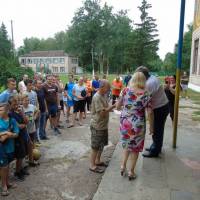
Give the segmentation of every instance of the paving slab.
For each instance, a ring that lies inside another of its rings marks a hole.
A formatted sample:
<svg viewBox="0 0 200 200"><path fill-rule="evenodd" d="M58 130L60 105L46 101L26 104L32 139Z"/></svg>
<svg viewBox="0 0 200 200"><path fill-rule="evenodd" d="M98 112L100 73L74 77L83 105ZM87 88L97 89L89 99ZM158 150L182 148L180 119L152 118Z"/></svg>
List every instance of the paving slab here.
<svg viewBox="0 0 200 200"><path fill-rule="evenodd" d="M120 177L120 167L122 156L122 148L119 142L116 147L108 168L107 169L104 175L96 193L93 198L93 200L111 200L109 199L118 200L191 200L200 200L200 134L199 125L195 122L190 121L190 113L181 111L178 129L178 138L177 149L172 149L172 124L169 118L167 121L165 131L165 135L163 151L159 158L143 158L140 154L136 169L137 179L129 182L128 177ZM146 137L145 146L149 146L151 142L151 138L148 134Z"/></svg>

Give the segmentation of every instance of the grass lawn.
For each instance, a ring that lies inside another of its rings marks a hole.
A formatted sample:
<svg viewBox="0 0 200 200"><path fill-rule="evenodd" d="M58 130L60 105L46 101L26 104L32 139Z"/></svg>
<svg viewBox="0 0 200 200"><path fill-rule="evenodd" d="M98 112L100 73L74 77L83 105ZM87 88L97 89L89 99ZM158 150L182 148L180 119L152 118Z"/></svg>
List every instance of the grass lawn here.
<svg viewBox="0 0 200 200"><path fill-rule="evenodd" d="M200 105L200 93L194 91L190 89L188 89L188 95L189 97L195 104ZM196 108L194 112L193 110L192 119L192 120L196 121L200 121L200 110L198 107L197 110Z"/></svg>
<svg viewBox="0 0 200 200"><path fill-rule="evenodd" d="M68 81L68 75L60 75L60 78L65 85ZM110 74L108 77L109 82L111 83L116 76L116 74ZM92 79L92 74L85 74L85 76L86 76L91 79ZM82 75L75 75L75 78L78 78ZM102 78L103 75L98 76L101 78Z"/></svg>
<svg viewBox="0 0 200 200"><path fill-rule="evenodd" d="M190 89L188 89L188 95L191 100L196 104L200 105L200 93L194 91Z"/></svg>

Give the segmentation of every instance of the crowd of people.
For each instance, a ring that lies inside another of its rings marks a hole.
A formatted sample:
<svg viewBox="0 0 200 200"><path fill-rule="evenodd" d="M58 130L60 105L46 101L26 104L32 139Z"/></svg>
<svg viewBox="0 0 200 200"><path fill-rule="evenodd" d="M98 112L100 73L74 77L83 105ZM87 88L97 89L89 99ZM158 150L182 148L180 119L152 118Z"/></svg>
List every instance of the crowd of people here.
<svg viewBox="0 0 200 200"><path fill-rule="evenodd" d="M147 67L142 66L137 68L132 77L129 73L124 80L124 86L123 89L121 83L115 83L120 80L119 77L115 79L111 86L107 80L100 80L100 86L98 92L93 98L91 110L91 149L92 147L91 155L90 170L96 173L103 173L105 168L108 164L101 161L101 156L104 146L108 144L108 131L109 113L114 109L121 110L120 121L120 130L121 142L123 150L122 160L120 174L124 176L127 170L127 162L130 156L131 163L128 175L129 180L134 180L136 177L135 169L138 157L140 152L143 152L146 129L146 113L148 114L149 128L149 132L152 137L152 143L148 149L146 147L142 157L151 158L158 157L162 151L164 135L164 129L166 120L169 113L173 123L174 113L174 107L176 83L176 76L167 77L164 84L162 84L159 78L151 74ZM118 89L117 93L112 91L113 95L112 104L109 106L106 96L112 86L114 89ZM187 81L185 77L183 81ZM182 88L182 84L178 87Z"/></svg>
<svg viewBox="0 0 200 200"><path fill-rule="evenodd" d="M170 91L174 96L175 83L173 87L165 82L164 88L158 78L150 74L148 68L140 66L131 77L129 73L124 79L124 83L120 76L116 76L110 84L105 75L102 79L96 74L92 80L85 76L75 79L73 75L69 75L66 85L63 84L58 75L49 74L45 78L40 74L35 74L34 79L29 79L28 75L24 75L22 80L18 84L14 78L8 78L7 83L7 88L0 95L0 166L2 185L2 196L10 195L8 189L17 186L9 182L9 163L15 160L16 164L14 176L16 180L23 181L29 173L24 164L25 159L29 167L36 167L39 163L34 158L33 152L35 148L40 145L41 141L49 139L46 127L48 122L55 136L61 135L64 127L61 123L64 119L67 124L67 128L72 128L77 125L82 126L87 115L91 113L91 121L90 125L91 135L91 148L90 171L97 173L103 173L108 164L101 160L101 156L103 149L108 143L108 133L109 113L116 109L121 110L120 123L120 127L121 141L123 149L123 160L121 166L121 176L125 174L128 158L131 157L131 167L128 174L129 180L136 179L135 168L139 153L143 151L146 128L146 123L145 110L147 110L150 127L149 131L152 136L153 143L142 156L147 157L158 157L161 152L163 143L164 127L169 110L173 121L173 111L174 98L172 97L173 103L169 103L170 100L169 95Z"/></svg>
<svg viewBox="0 0 200 200"><path fill-rule="evenodd" d="M75 80L74 75L69 75L66 85L63 84L58 75L54 75L50 74L44 77L40 74L35 74L33 79L29 78L28 75L24 75L22 79L18 84L14 78L7 78L7 87L0 95L0 166L2 186L2 196L10 195L8 189L12 187L16 187L16 185L9 182L9 164L15 160L16 164L14 176L19 181L25 180L25 176L30 175L27 169L27 163L29 167L36 167L39 163L34 158L34 149L41 144L42 140L47 140L49 139L46 127L48 122L55 136L62 134L62 129L64 126L62 125L63 119L66 120L67 127L71 128L76 125L76 121L80 127L83 125L83 121L86 117L87 113L90 113L92 98L99 91L100 85L100 81L97 74L92 81L85 76ZM119 82L118 77L114 81L113 91L118 95L115 99L119 96L120 91L116 92L117 90L121 90L121 86L117 89L115 85ZM60 118L62 113L64 117ZM24 165L26 159L26 165Z"/></svg>

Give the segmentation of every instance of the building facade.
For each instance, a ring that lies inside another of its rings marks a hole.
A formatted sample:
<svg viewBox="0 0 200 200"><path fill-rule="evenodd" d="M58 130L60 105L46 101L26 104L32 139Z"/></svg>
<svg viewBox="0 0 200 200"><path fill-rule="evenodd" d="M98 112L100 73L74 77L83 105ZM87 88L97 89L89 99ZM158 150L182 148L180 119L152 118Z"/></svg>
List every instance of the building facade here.
<svg viewBox="0 0 200 200"><path fill-rule="evenodd" d="M22 67L28 67L32 68L34 72L48 73L61 74L74 73L74 74L78 73L82 72L81 71L78 65L78 59L77 57L66 54L64 51L60 50L56 50L54 51L33 51L28 54L23 55L19 57L19 61Z"/></svg>
<svg viewBox="0 0 200 200"><path fill-rule="evenodd" d="M190 71L190 75L189 88L190 88L196 91L200 92L200 40L199 42L200 38L200 0L195 0L195 6L194 17L193 30L192 41L191 56Z"/></svg>

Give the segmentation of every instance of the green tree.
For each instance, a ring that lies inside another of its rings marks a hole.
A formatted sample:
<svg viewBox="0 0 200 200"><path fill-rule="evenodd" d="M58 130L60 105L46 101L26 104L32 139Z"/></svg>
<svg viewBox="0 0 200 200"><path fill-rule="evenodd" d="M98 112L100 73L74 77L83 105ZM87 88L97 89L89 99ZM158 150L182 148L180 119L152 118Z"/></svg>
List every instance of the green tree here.
<svg viewBox="0 0 200 200"><path fill-rule="evenodd" d="M131 25L132 21L130 19L127 15L127 11L120 10L117 14L116 13L112 29L113 27L113 38L111 46L112 46L112 54L111 67L111 71L116 72L122 73L128 70L129 71L134 62L132 55L133 51L132 52L133 41L134 39Z"/></svg>
<svg viewBox="0 0 200 200"><path fill-rule="evenodd" d="M92 52L94 56L95 69L105 73L108 69L113 72L122 72L126 68L131 65L128 58L127 45L128 47L128 38L131 32L131 21L127 15L127 11L121 11L117 14L113 14L113 8L105 4L101 9L99 0L94 1L90 0L86 0L83 5L76 13L73 19L72 24L67 31L68 39L66 51L78 55L82 66L91 66L92 62Z"/></svg>
<svg viewBox="0 0 200 200"><path fill-rule="evenodd" d="M152 7L146 0L142 0L141 6L138 7L141 13L140 17L141 23L137 23L136 26L137 26L136 31L136 38L134 46L135 46L135 50L136 54L135 53L135 58L137 65L146 65L152 69L154 67L150 64L155 60L160 58L157 54L158 47L159 43L159 39L157 39L158 35L157 32L158 32L157 28L156 21L155 19L149 16L148 10Z"/></svg>
<svg viewBox="0 0 200 200"><path fill-rule="evenodd" d="M18 81L22 78L23 74L26 73L30 75L30 77L33 76L33 72L31 69L27 69L20 67L18 60L18 58L13 56L12 49L11 41L9 40L6 28L3 22L0 28L0 78L1 76L0 83L0 87L5 85L6 83L7 78L13 77L14 78Z"/></svg>
<svg viewBox="0 0 200 200"><path fill-rule="evenodd" d="M95 71L104 72L104 73L108 71L121 73L135 69L138 65L146 65L153 70L159 70L159 66L162 65L162 62L157 54L159 40L157 38L158 34L156 28L155 19L149 16L147 11L151 6L146 0L142 0L142 4L139 8L141 12L141 23L136 25L138 26L134 30L133 21L129 18L126 10L122 10L117 13L113 13L113 7L107 5L107 2L101 7L101 0L85 0L80 8L75 13L72 22L67 31L62 31L55 34L53 38L43 39L33 38L27 38L24 40L24 44L19 50L19 54L24 54L36 50L64 50L68 53L79 57L79 65L91 71L93 63Z"/></svg>
<svg viewBox="0 0 200 200"><path fill-rule="evenodd" d="M190 24L188 26L188 30L189 31L185 32L183 40L183 44L182 65L183 70L189 71L190 67L191 52L192 38L193 26L194 25Z"/></svg>
<svg viewBox="0 0 200 200"><path fill-rule="evenodd" d="M11 42L8 37L7 31L5 26L4 23L2 23L0 29L0 57L9 58L11 56L12 52L11 46Z"/></svg>
<svg viewBox="0 0 200 200"><path fill-rule="evenodd" d="M187 25L188 29L184 34L183 41L182 58L182 69L186 71L189 71L190 65L191 53L192 35L193 28L192 24ZM178 44L176 43L174 47L174 52L172 53L167 53L164 60L162 68L167 72L175 73L176 68L177 64L177 52Z"/></svg>
<svg viewBox="0 0 200 200"><path fill-rule="evenodd" d="M25 38L23 41L24 45L19 48L18 51L18 55L22 55L26 53L29 53L30 51L41 50L41 43L40 39L39 39L35 37L30 37L32 38Z"/></svg>
<svg viewBox="0 0 200 200"><path fill-rule="evenodd" d="M83 4L83 6L79 8L74 17L73 16L72 24L69 28L67 32L68 38L67 44L66 51L79 56L79 59L81 66L86 67L86 66L91 64L92 56L92 52L95 52L94 55L95 55L94 62L96 63L96 50L98 36L101 30L100 25L101 25L100 14L101 9L100 6L100 1L98 0L86 0ZM96 65L96 70L98 70L98 66Z"/></svg>
<svg viewBox="0 0 200 200"><path fill-rule="evenodd" d="M166 73L169 72L167 73L175 71L176 65L176 54L172 53L167 53L164 60L162 68L163 68Z"/></svg>
<svg viewBox="0 0 200 200"><path fill-rule="evenodd" d="M54 35L55 41L55 48L53 49L60 50L64 50L66 49L68 36L67 32L61 31L59 32Z"/></svg>

